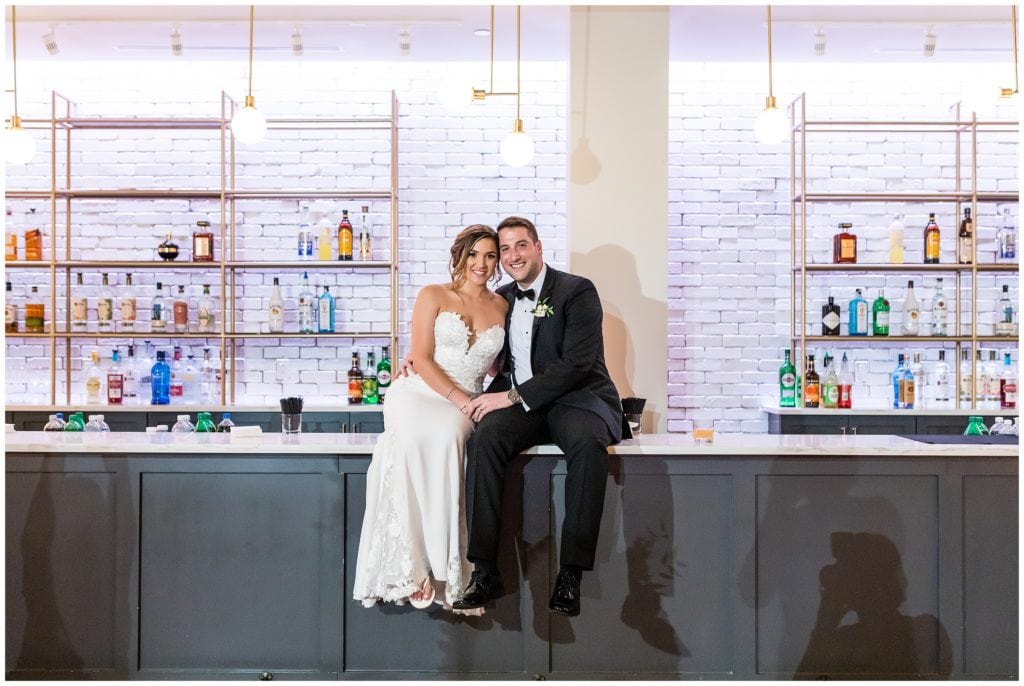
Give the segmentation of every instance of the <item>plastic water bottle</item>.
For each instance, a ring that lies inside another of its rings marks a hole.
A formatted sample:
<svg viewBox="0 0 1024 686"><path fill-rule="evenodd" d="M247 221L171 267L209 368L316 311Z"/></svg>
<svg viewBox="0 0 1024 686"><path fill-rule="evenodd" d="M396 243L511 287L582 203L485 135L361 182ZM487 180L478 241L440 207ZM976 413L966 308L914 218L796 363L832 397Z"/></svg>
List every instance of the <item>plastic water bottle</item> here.
<svg viewBox="0 0 1024 686"><path fill-rule="evenodd" d="M177 415L177 420L171 429L171 433L190 433L195 431L195 426L190 422L190 418L188 414Z"/></svg>
<svg viewBox="0 0 1024 686"><path fill-rule="evenodd" d="M64 431L71 432L80 432L85 430L85 423L82 412L76 412L71 414L64 427Z"/></svg>
<svg viewBox="0 0 1024 686"><path fill-rule="evenodd" d="M84 428L85 432L103 432L101 415L89 415L88 420Z"/></svg>
<svg viewBox="0 0 1024 686"><path fill-rule="evenodd" d="M231 418L231 412L224 412L222 420L217 427L217 432L220 433L226 432L230 432L235 425Z"/></svg>
<svg viewBox="0 0 1024 686"><path fill-rule="evenodd" d="M52 432L63 431L64 427L63 422L58 419L56 413L49 416L47 423L43 427L43 432Z"/></svg>
<svg viewBox="0 0 1024 686"><path fill-rule="evenodd" d="M212 433L217 431L216 427L213 422L209 412L198 412L197 421L195 429L196 433Z"/></svg>

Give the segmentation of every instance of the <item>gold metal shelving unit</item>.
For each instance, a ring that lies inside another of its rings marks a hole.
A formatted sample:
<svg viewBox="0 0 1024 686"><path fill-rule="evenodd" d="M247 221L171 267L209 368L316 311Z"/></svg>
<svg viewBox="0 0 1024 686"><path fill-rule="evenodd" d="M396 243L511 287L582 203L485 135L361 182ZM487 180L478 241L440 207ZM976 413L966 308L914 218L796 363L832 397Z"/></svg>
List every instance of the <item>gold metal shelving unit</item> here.
<svg viewBox="0 0 1024 686"><path fill-rule="evenodd" d="M976 218L978 203L1002 203L1019 202L1019 193L978 191L978 132L1018 133L1019 125L1017 121L962 119L959 102L951 108L952 119L944 121L922 120L808 120L805 92L789 105L791 127L790 148L791 211L790 338L794 350L800 349L794 364L806 365L808 342L853 343L871 346L885 346L893 343L952 344L956 351L950 365L956 379L955 395L957 408L961 408L959 362L961 349L977 350L979 343L1018 344L1018 337L978 334L978 273L1019 274L1019 264L979 264L977 259L978 245L978 227L976 223L971 263L911 264L870 263L842 264L808 262L807 244L808 240L807 216L809 204L892 202L915 203L954 203L954 217L961 217L961 204L969 205ZM956 336L825 336L808 334L808 275L841 273L883 274L953 274L955 310L952 327ZM822 192L808 190L808 133L949 133L954 139L955 186L952 191ZM970 276L970 334L963 334L962 309L965 276ZM964 159L965 137L969 146L970 188L965 188L961 172ZM972 379L977 379L976 356L971 353ZM977 409L978 398L972 388L970 409Z"/></svg>
<svg viewBox="0 0 1024 686"><path fill-rule="evenodd" d="M221 405L234 405L236 400L236 343L248 339L388 339L394 359L398 359L398 100L392 91L389 117L330 118L283 117L266 119L270 130L386 130L390 141L390 186L387 190L350 188L326 190L292 189L245 189L236 184L236 150L228 128L237 103L222 92L220 116L155 118L75 117L73 101L52 91L50 119L21 120L27 128L50 131L50 190L5 190L6 199L50 200L49 260L5 262L6 269L35 270L49 274L50 316L47 333L16 333L6 337L49 341L50 363L50 405L57 405L57 341L65 341L65 402L71 403L71 342L76 339L202 339L220 342ZM388 271L390 288L390 329L384 332L353 331L316 334L248 332L237 323L238 273L271 269L311 269ZM254 199L311 200L386 200L390 201L389 260L347 261L254 261L236 259L238 243L245 241L235 226L236 201ZM218 274L220 286L220 330L207 333L180 333L137 331L100 332L70 330L72 270L104 269L199 270ZM72 201L80 199L162 199L217 200L220 208L219 260L213 262L122 260L72 260ZM220 141L220 188L172 189L100 189L74 188L72 170L72 136L75 131L98 130L164 131L203 130L218 132ZM64 274L65 321L56 322L58 273ZM58 172L58 139L64 137L63 179ZM64 225L58 230L58 202L63 203Z"/></svg>

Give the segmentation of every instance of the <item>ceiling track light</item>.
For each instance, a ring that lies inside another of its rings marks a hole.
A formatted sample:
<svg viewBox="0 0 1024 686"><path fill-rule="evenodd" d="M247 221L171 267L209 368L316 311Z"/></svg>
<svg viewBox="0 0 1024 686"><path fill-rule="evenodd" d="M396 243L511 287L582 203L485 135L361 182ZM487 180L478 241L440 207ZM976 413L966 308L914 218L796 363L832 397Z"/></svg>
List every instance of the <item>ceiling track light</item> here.
<svg viewBox="0 0 1024 686"><path fill-rule="evenodd" d="M172 31L170 35L170 44L172 55L177 57L183 55L183 48L181 36L179 28L179 24L175 23L172 27Z"/></svg>
<svg viewBox="0 0 1024 686"><path fill-rule="evenodd" d="M399 46L400 54L404 56L409 55L411 51L410 36L408 29L403 28L399 33Z"/></svg>
<svg viewBox="0 0 1024 686"><path fill-rule="evenodd" d="M934 57L936 46L936 36L934 32L933 26L928 26L926 31L924 44L923 47L923 55L926 57Z"/></svg>
<svg viewBox="0 0 1024 686"><path fill-rule="evenodd" d="M4 153L6 161L12 164L25 164L31 160L35 152L35 143L30 134L22 128L17 106L17 65L16 6L12 5L11 9L12 15L13 98L13 113L10 120L10 125L4 130Z"/></svg>
<svg viewBox="0 0 1024 686"><path fill-rule="evenodd" d="M492 96L514 96L516 100L516 115L511 132L504 137L500 145L500 154L507 165L514 167L524 167L532 160L535 150L534 141L525 133L520 111L521 101L521 6L516 4L516 89L512 92L497 92L493 90L494 52L494 5L490 6L490 88L486 90L473 88L473 101L482 100Z"/></svg>
<svg viewBox="0 0 1024 686"><path fill-rule="evenodd" d="M60 50L59 46L56 41L55 34L55 25L51 23L49 26L49 31L41 37L45 48L50 55L54 55L59 54Z"/></svg>
<svg viewBox="0 0 1024 686"><path fill-rule="evenodd" d="M298 57L303 55L304 51L303 39L300 26L299 25L295 25L293 33L291 34L292 52L294 56Z"/></svg>
<svg viewBox="0 0 1024 686"><path fill-rule="evenodd" d="M250 4L250 14L248 88L248 93L245 98L243 107L234 114L230 125L233 136L240 142L246 144L255 143L263 139L266 133L267 127L266 121L262 114L256 109L254 97L252 93L252 75L254 32L254 6Z"/></svg>
<svg viewBox="0 0 1024 686"><path fill-rule="evenodd" d="M814 54L817 56L824 56L826 52L826 37L822 26L818 25L815 35L814 50Z"/></svg>
<svg viewBox="0 0 1024 686"><path fill-rule="evenodd" d="M1017 18L1017 10L1015 4L1011 6L1011 18L1013 50L1014 76L1014 83L1013 88L1003 87L1000 90L1000 97L1007 99L1012 98L1017 95L1019 88L1018 61L1018 55Z"/></svg>
<svg viewBox="0 0 1024 686"><path fill-rule="evenodd" d="M773 94L772 59L772 21L771 6L767 5L768 42L768 95L765 102L765 107L758 117L755 123L755 134L759 142L769 144L776 144L785 139L789 127L785 116L776 106L776 100Z"/></svg>

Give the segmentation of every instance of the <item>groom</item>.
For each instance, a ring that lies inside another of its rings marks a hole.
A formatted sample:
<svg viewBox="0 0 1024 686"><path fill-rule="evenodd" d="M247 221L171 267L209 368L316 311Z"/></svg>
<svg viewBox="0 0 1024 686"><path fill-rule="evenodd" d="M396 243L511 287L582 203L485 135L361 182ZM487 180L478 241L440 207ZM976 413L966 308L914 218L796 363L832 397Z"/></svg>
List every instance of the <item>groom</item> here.
<svg viewBox="0 0 1024 686"><path fill-rule="evenodd" d="M452 604L457 609L481 608L495 596L498 572L496 561L501 527L503 483L507 464L525 449L552 441L561 448L568 465L565 492L566 514L561 533L561 562L549 608L554 612L570 616L579 615L581 572L593 569L608 472L607 447L622 440L622 405L605 365L602 332L602 309L596 289L588 279L555 270L544 264L541 245L533 222L520 217L510 217L498 224L499 256L504 270L516 280L496 291L509 301L503 368L485 393L472 400L465 412L478 424L467 445L466 489L469 527L468 559L476 565L466 592Z"/></svg>

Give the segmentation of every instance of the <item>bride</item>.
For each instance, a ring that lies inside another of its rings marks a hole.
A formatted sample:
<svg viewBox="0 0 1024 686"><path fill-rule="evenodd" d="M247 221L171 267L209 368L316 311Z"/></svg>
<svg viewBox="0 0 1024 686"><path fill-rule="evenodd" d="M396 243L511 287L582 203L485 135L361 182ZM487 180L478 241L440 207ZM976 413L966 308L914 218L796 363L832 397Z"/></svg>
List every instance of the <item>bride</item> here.
<svg viewBox="0 0 1024 686"><path fill-rule="evenodd" d="M497 233L488 226L477 224L460 231L451 248L451 283L428 285L421 290L413 308L410 357L417 374L395 376L383 410L385 430L378 439L367 474L366 504L358 552L353 597L369 607L380 601L409 602L423 609L435 601L448 609L464 590L472 570L466 558L467 530L464 515L464 446L475 425L465 413L467 403L482 390L482 382L503 348L507 301L488 288L488 282L500 279Z"/></svg>

